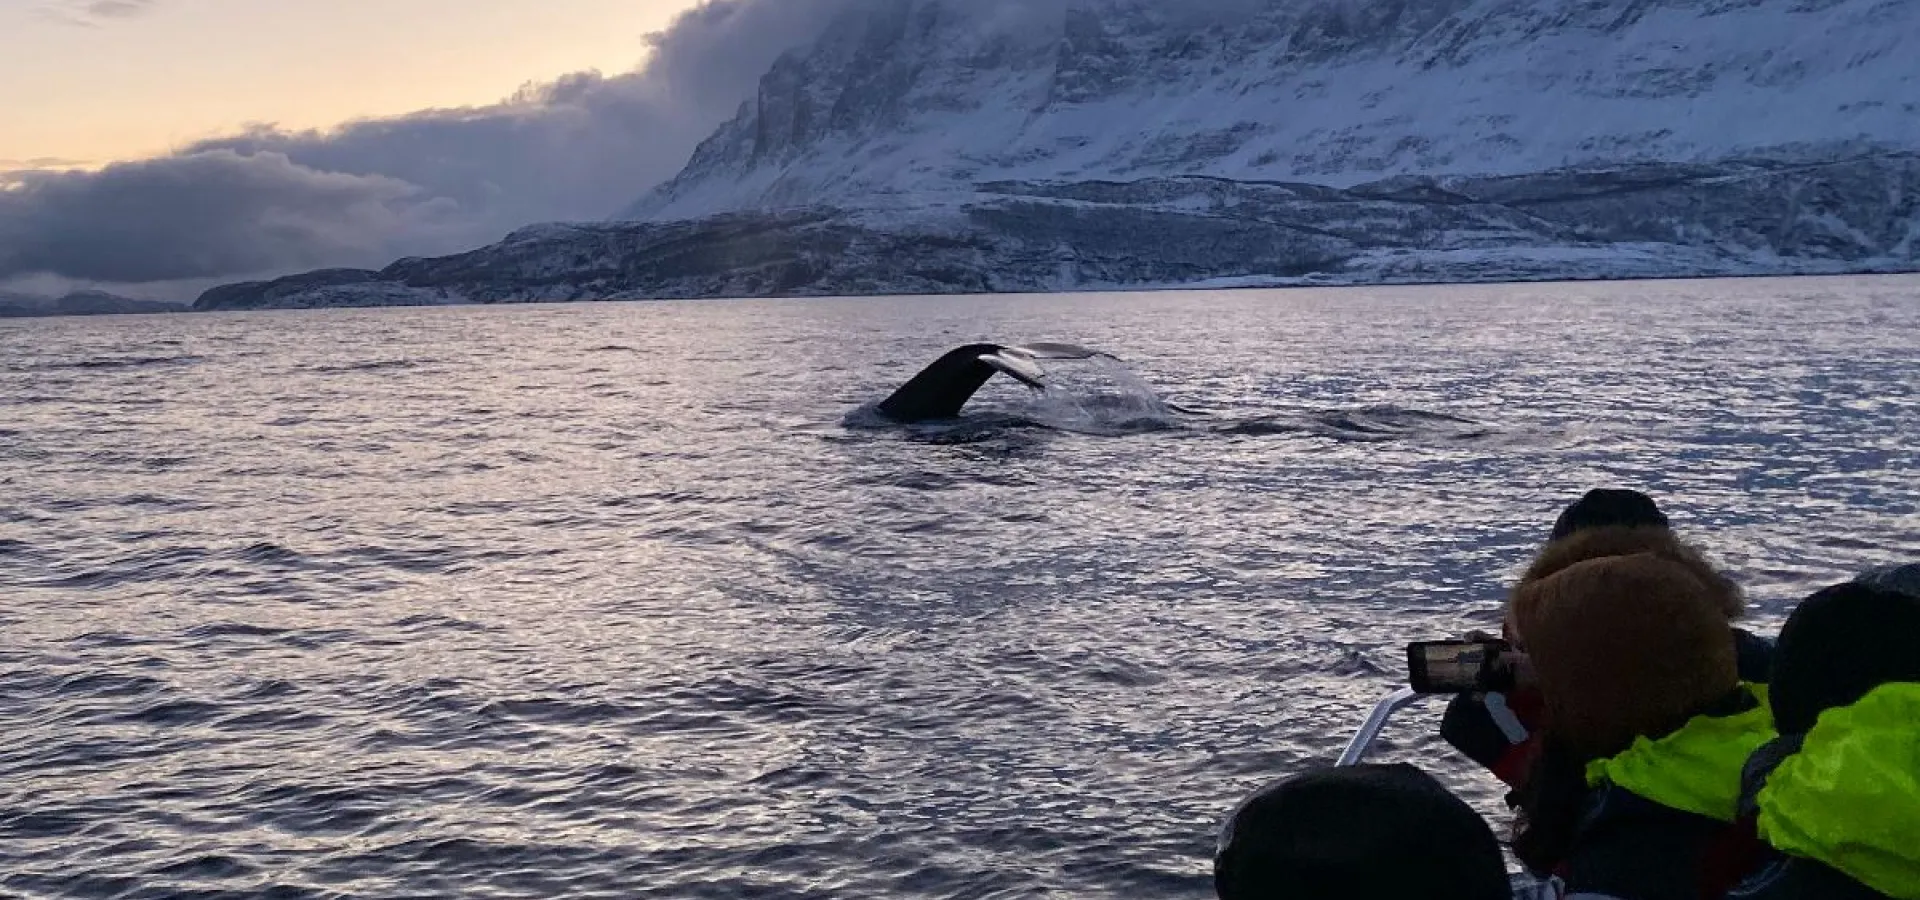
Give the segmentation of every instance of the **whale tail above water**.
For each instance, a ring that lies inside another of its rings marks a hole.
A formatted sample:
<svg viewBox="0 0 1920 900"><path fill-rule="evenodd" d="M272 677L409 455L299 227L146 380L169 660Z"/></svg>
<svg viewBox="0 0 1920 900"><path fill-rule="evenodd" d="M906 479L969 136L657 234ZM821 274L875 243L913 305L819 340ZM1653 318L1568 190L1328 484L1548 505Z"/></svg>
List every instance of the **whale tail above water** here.
<svg viewBox="0 0 1920 900"><path fill-rule="evenodd" d="M962 346L947 352L882 401L876 408L881 415L896 422L911 423L956 417L966 402L996 373L1003 373L1037 389L1042 388L1047 374L1040 360L1082 360L1110 355L1071 344L1039 343L1016 346L980 343Z"/></svg>
<svg viewBox="0 0 1920 900"><path fill-rule="evenodd" d="M1173 429L1198 429L1228 436L1297 435L1353 442L1422 440L1477 441L1499 434L1499 429L1472 418L1391 405L1325 409L1288 409L1278 413L1226 418L1166 401L1113 354L1062 342L1009 345L976 342L949 350L878 403L863 404L844 420L849 427L864 428L931 423L950 424L960 419L963 407L998 373L1033 388L1038 396L1012 413L1013 427L1032 426L1085 434L1118 435ZM976 421L1008 422L1005 410Z"/></svg>

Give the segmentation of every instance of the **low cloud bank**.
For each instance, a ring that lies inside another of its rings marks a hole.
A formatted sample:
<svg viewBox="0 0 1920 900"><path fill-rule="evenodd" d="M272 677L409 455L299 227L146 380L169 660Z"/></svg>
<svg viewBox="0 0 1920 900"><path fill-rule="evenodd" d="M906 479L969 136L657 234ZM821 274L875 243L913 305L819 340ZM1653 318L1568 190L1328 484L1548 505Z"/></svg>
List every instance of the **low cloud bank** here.
<svg viewBox="0 0 1920 900"><path fill-rule="evenodd" d="M292 132L266 127L186 147L162 157L113 164L97 171L60 171L29 164L0 171L0 284L32 282L140 286L161 294L180 294L168 288L324 266L377 266L399 256L447 253L494 240L529 222L603 218L678 171L699 141L733 114L778 54L813 39L831 19L862 0L709 0L649 39L651 53L642 69L612 77L586 71L527 88L497 104L354 122L329 131ZM135 15L148 3L117 2L64 4L66 11L95 16Z"/></svg>

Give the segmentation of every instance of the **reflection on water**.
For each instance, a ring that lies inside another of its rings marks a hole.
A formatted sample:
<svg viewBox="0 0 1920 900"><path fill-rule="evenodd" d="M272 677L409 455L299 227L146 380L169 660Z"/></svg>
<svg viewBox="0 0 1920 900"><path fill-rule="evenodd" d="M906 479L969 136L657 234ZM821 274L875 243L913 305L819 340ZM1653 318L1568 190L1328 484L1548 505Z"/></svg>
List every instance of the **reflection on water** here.
<svg viewBox="0 0 1920 900"><path fill-rule="evenodd" d="M1213 825L1244 790L1334 752L1397 670L1400 644L1494 622L1503 581L1542 537L1559 505L1596 483L1645 487L1748 586L1766 628L1804 591L1867 565L1920 556L1918 279L1830 280L352 311L0 323L0 730L0 893L12 896L1205 897ZM1066 396L995 380L958 423L903 429L845 428L840 421L952 345L1069 339L1127 359ZM1423 761L1490 810L1497 791L1437 746L1428 709L1390 730L1389 756Z"/></svg>

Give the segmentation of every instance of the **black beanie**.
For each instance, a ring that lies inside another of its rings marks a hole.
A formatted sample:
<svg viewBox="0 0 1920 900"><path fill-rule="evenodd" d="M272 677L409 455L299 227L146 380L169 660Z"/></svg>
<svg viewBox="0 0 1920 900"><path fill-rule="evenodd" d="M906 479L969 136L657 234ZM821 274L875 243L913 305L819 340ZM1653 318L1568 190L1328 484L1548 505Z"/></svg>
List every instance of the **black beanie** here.
<svg viewBox="0 0 1920 900"><path fill-rule="evenodd" d="M1242 803L1225 826L1214 864L1215 887L1220 900L1319 900L1323 898L1467 900L1507 900L1512 895L1500 847L1486 821L1432 777L1409 765L1397 764L1320 769L1266 787Z"/></svg>
<svg viewBox="0 0 1920 900"><path fill-rule="evenodd" d="M1651 498L1639 491L1623 489L1596 489L1589 492L1578 501L1565 509L1556 521L1551 533L1551 540L1558 540L1585 529L1600 527L1670 527L1670 522Z"/></svg>
<svg viewBox="0 0 1920 900"><path fill-rule="evenodd" d="M1854 579L1858 583L1920 597L1920 562L1907 564L1881 567L1863 573Z"/></svg>
<svg viewBox="0 0 1920 900"><path fill-rule="evenodd" d="M1782 629L1774 657L1770 702L1781 734L1802 734L1810 730L1822 711L1850 705L1887 682L1920 682L1920 597L1851 581L1822 590L1801 603Z"/></svg>

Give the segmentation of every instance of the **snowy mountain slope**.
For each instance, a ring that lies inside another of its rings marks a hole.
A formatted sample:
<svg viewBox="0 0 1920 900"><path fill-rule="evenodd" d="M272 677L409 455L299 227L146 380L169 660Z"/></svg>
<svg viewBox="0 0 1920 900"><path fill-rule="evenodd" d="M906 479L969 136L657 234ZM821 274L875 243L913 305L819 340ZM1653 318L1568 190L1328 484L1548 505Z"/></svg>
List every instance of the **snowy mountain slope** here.
<svg viewBox="0 0 1920 900"><path fill-rule="evenodd" d="M623 218L660 222L732 211L809 206L915 205L989 181L1119 179L1191 175L1346 186L1398 174L1509 175L1624 162L1709 162L1733 156L1825 160L1870 149L1920 145L1920 2L1890 0L1209 0L1177 5L1156 0L1071 0L1008 13L1009 4L930 0L876 0L859 8L812 48L783 57L762 80L757 97L700 147L683 173L636 204Z"/></svg>
<svg viewBox="0 0 1920 900"><path fill-rule="evenodd" d="M1816 165L1763 162L1640 165L1580 173L1445 179L1401 178L1343 189L1302 183L1250 182L1191 176L1120 182L1003 182L986 184L969 202L882 211L820 208L722 214L694 220L538 226L491 247L444 258L402 260L380 272L334 271L209 291L197 309L790 295L1036 291L1216 283L1291 284L1823 273L1911 269L1920 258L1920 153L1890 153Z"/></svg>

